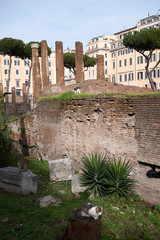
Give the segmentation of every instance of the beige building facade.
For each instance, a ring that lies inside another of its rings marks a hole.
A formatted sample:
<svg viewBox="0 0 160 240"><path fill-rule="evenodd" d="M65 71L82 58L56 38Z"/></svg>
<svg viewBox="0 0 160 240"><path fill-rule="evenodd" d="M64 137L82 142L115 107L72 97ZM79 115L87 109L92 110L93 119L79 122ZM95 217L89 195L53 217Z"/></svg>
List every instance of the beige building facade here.
<svg viewBox="0 0 160 240"><path fill-rule="evenodd" d="M19 58L13 57L11 59L11 63L10 82L9 79L9 73L10 57L6 55L7 56L4 56L0 55L0 81L3 85L3 92L9 91L10 93L12 87L15 87L16 91L16 96L22 96L23 84L24 82L26 86L26 89L28 89L29 83L30 81L29 95L32 99L33 89L32 70L30 73L31 61L27 59L24 60ZM56 83L55 82L55 53L53 49L51 53L51 54L48 58L49 74L49 78L50 84ZM40 67L41 65L41 57L39 57Z"/></svg>
<svg viewBox="0 0 160 240"><path fill-rule="evenodd" d="M112 44L115 39L115 36L105 35L97 37L96 37L87 42L86 47L86 54L90 57L94 57L95 59L97 55L103 55L104 57L104 65L105 77L106 79L110 79L111 75L110 68L111 70L111 56L110 52ZM84 71L85 80L96 79L97 79L97 66L95 65L94 67L90 67Z"/></svg>
<svg viewBox="0 0 160 240"><path fill-rule="evenodd" d="M130 28L114 34L114 36L105 35L91 39L91 41L87 42L86 47L86 52L88 56L92 57L96 57L97 54L100 54L104 56L104 60L105 78L111 82L142 87L150 87L150 85L145 72L145 60L143 56L135 50L126 48L123 45L123 38L128 34L134 34L135 31L142 31L143 29L156 28L160 27L160 15L152 15L140 20L135 27ZM97 75L97 66L89 68L85 73L85 80L92 79L96 79ZM157 89L160 89L160 64L153 72L152 77L155 83ZM160 58L160 50L155 50L152 55L150 63L150 69L152 69Z"/></svg>
<svg viewBox="0 0 160 240"><path fill-rule="evenodd" d="M112 82L121 83L125 85L132 85L142 87L148 87L150 88L149 80L148 80L146 75L145 66L146 64L145 59L141 54L136 51L132 49L129 49L124 46L123 45L123 38L128 34L134 34L135 31L141 31L144 29L154 28L158 28L160 25L160 16L156 15L152 15L154 16L149 16L139 21L135 27L124 30L115 34L115 40L112 44L110 54L111 52L111 80ZM157 89L160 89L160 65L158 65L158 66L152 73L152 78L155 84ZM154 67L156 63L160 58L160 50L155 50L152 55L151 57L150 64L150 70Z"/></svg>

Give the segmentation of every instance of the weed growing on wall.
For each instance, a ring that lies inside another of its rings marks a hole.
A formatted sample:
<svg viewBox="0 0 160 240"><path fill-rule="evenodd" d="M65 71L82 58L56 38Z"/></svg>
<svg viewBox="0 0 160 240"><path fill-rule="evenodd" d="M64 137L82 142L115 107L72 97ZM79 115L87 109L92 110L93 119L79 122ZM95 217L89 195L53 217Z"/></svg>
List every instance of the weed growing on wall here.
<svg viewBox="0 0 160 240"><path fill-rule="evenodd" d="M10 160L11 144L11 140L9 136L9 132L7 128L6 121L5 117L4 104L2 96L0 98L0 167L8 166L7 165L8 161Z"/></svg>

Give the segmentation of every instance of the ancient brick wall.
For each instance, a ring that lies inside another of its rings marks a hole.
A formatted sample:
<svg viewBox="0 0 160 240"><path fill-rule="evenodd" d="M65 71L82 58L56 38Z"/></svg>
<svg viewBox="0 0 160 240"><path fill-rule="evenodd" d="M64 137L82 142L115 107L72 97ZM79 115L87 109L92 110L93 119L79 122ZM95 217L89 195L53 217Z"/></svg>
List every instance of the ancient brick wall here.
<svg viewBox="0 0 160 240"><path fill-rule="evenodd" d="M103 152L112 156L130 159L134 166L133 176L138 181L136 187L136 192L140 194L145 200L155 203L160 203L160 191L159 187L160 179L150 179L146 176L146 172L151 169L150 164L155 164L160 167L160 150L159 146L160 138L160 132L159 128L160 122L160 95L151 96L121 97L104 97L83 99L67 100L61 102L54 100L44 100L38 103L37 107L34 111L34 117L32 123L28 122L27 117L25 120L26 131L29 147L35 145L38 150L38 154L44 159L48 160L52 160L66 156L74 159L76 169L83 154L94 152ZM14 136L13 131L11 136Z"/></svg>

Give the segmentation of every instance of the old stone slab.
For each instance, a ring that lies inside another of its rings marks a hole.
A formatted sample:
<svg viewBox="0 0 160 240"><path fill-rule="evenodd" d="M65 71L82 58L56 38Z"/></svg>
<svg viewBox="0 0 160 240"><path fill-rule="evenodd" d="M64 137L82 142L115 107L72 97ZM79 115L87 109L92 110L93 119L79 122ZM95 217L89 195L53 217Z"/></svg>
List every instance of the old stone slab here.
<svg viewBox="0 0 160 240"><path fill-rule="evenodd" d="M71 182L71 189L72 193L76 195L77 194L81 192L84 192L85 191L87 187L82 186L81 179L81 174L75 174L77 175L73 175Z"/></svg>
<svg viewBox="0 0 160 240"><path fill-rule="evenodd" d="M63 159L53 160L49 161L50 176L50 180L53 181L64 181L71 180L73 175L73 161L71 159L67 158Z"/></svg>
<svg viewBox="0 0 160 240"><path fill-rule="evenodd" d="M33 174L30 170L28 170L25 172L19 172L19 168L13 167L6 167L4 168L0 168L0 188L2 188L7 191L12 192L21 193L19 194L26 195L38 192L37 191L38 185L38 179L37 175Z"/></svg>
<svg viewBox="0 0 160 240"><path fill-rule="evenodd" d="M60 205L62 202L60 199L55 198L51 195L48 195L40 199L40 207L46 207L51 204L55 205L56 206Z"/></svg>

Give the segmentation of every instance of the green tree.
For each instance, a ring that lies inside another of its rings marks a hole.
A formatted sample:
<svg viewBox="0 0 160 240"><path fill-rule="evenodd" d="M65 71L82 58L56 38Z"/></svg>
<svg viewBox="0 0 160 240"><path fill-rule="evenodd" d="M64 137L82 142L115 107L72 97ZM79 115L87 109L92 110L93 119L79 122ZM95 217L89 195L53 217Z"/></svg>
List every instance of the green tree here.
<svg viewBox="0 0 160 240"><path fill-rule="evenodd" d="M25 45L23 41L18 39L8 38L2 38L4 39L0 39L0 54L4 55L8 55L10 59L9 64L8 82L7 87L7 92L9 91L10 79L11 70L12 60L12 56L19 57L19 58L23 58L24 56L25 50L24 52L25 46Z"/></svg>
<svg viewBox="0 0 160 240"><path fill-rule="evenodd" d="M76 74L75 59L75 53L64 53L63 57L64 59L64 67L68 68L75 76ZM83 54L84 68L85 68L89 69L87 68L93 66L96 64L96 58L89 57L89 56L85 54L84 56Z"/></svg>
<svg viewBox="0 0 160 240"><path fill-rule="evenodd" d="M150 67L150 62L152 55L153 51L157 49L160 49L160 29L158 28L151 28L153 29L148 29L137 32L133 35L130 34L124 37L123 41L123 45L129 48L132 48L141 54L145 57L146 64L145 68L147 76L151 86L152 91L156 91L156 87L153 81L152 77L152 73L159 64L160 63L160 59L158 60L157 61L155 65L151 70Z"/></svg>

